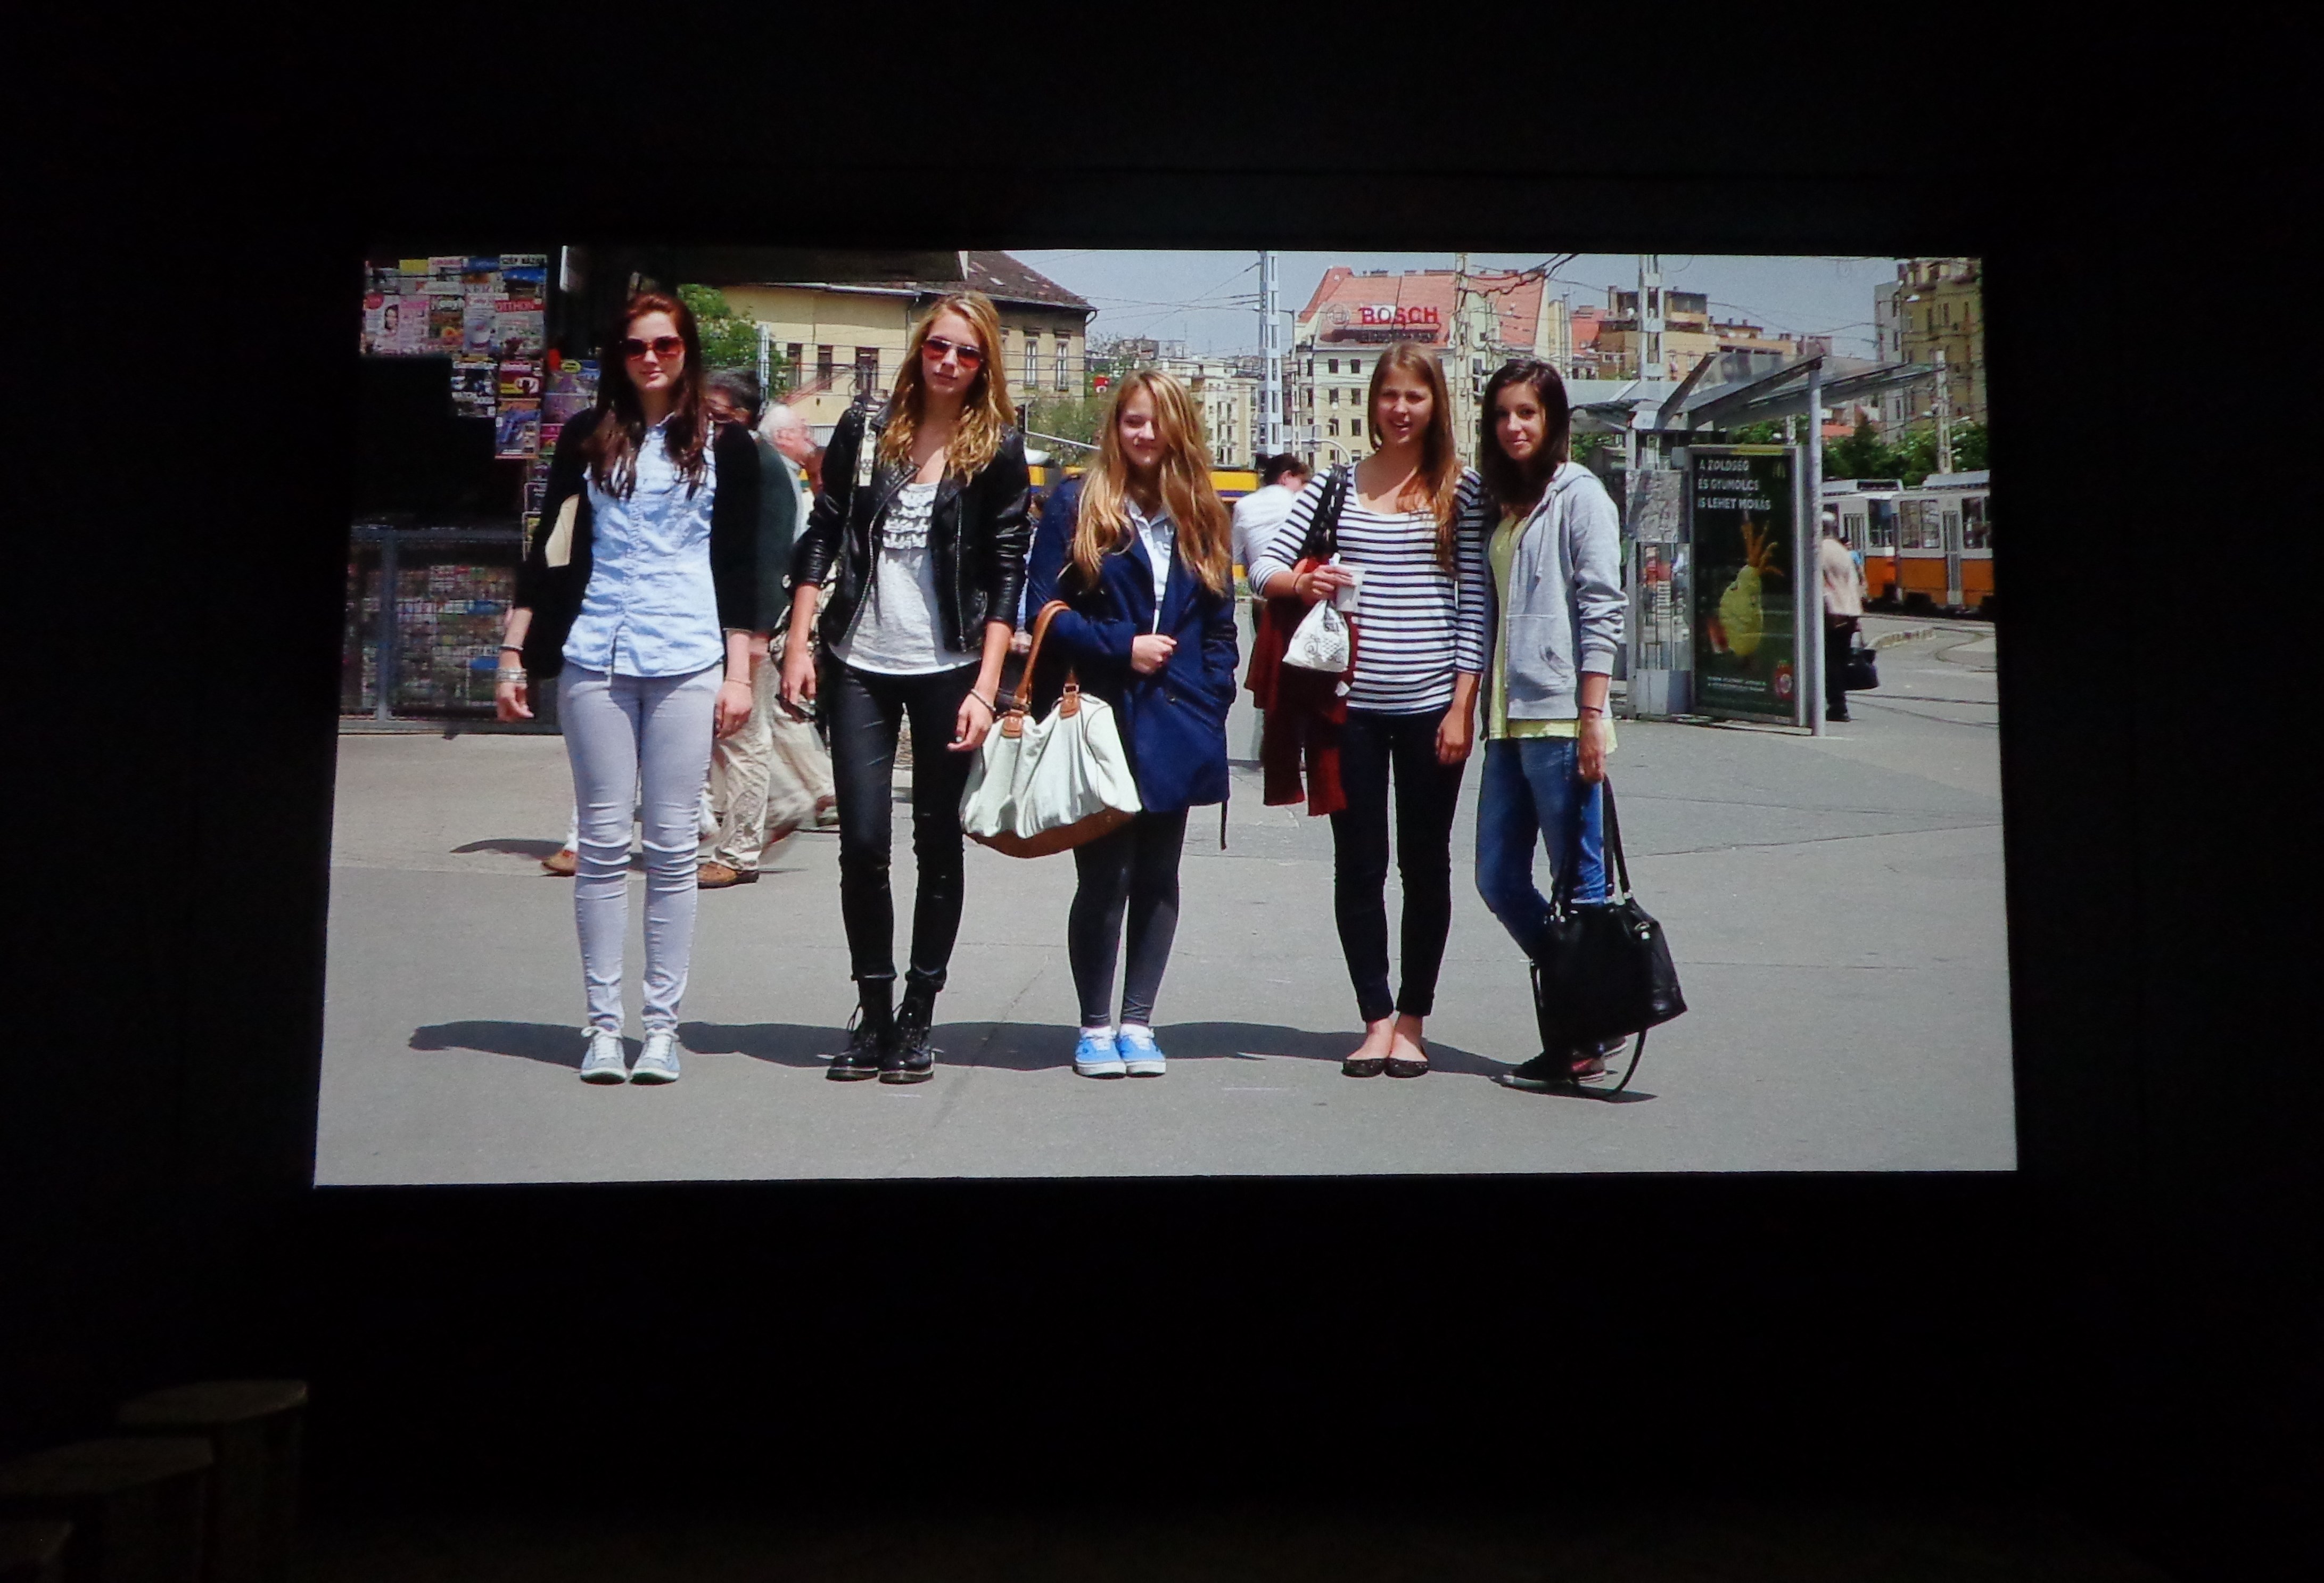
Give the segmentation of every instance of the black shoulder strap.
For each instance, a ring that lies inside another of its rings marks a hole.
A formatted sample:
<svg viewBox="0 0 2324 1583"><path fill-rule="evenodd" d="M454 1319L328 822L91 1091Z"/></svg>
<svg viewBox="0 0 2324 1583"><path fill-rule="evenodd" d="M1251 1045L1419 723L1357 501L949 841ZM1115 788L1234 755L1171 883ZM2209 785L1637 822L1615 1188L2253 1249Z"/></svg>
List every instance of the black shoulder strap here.
<svg viewBox="0 0 2324 1583"><path fill-rule="evenodd" d="M1302 557L1328 560L1337 553L1336 529L1348 487L1349 468L1342 464L1333 467L1326 480L1314 513L1309 523L1302 551Z"/></svg>

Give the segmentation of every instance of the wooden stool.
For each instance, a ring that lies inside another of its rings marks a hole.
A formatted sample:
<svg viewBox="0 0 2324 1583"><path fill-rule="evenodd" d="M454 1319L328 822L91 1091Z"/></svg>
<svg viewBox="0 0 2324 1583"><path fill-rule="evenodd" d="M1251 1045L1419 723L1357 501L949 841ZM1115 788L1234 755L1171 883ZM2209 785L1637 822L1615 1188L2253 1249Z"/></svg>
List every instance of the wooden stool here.
<svg viewBox="0 0 2324 1583"><path fill-rule="evenodd" d="M200 1583L202 1546L214 1454L207 1439L180 1436L140 1436L85 1440L0 1464L0 1517L61 1518L70 1522L71 1532L61 1551L65 1583Z"/></svg>
<svg viewBox="0 0 2324 1583"><path fill-rule="evenodd" d="M283 1583L290 1576L293 1557L303 1416L308 1393L304 1381L207 1382L158 1391L124 1404L116 1414L120 1427L134 1432L201 1435L209 1441L216 1458L202 1577L206 1583Z"/></svg>
<svg viewBox="0 0 2324 1583"><path fill-rule="evenodd" d="M60 1521L0 1522L0 1583L64 1583L64 1550L72 1530L69 1523Z"/></svg>

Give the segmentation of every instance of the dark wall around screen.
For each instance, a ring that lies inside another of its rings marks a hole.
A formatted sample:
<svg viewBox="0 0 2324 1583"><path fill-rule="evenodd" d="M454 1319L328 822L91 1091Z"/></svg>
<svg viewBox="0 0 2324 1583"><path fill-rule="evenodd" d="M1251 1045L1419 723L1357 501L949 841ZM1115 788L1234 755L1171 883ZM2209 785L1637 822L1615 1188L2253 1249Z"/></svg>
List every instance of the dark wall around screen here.
<svg viewBox="0 0 2324 1583"><path fill-rule="evenodd" d="M1049 133L914 163L907 117L787 78L786 145L742 129L724 158L688 140L623 141L668 96L604 96L512 168L424 158L399 133L473 112L453 93L351 83L323 41L236 63L254 91L229 112L143 66L144 104L204 111L159 132L88 126L53 193L78 292L227 303L150 383L92 356L76 366L54 495L10 582L14 730L26 765L16 1045L0 1063L5 1192L0 1454L97 1428L119 1395L195 1375L297 1374L315 1382L311 1475L324 1500L558 1491L584 1462L661 1449L715 1489L810 1495L835 1467L898 1465L959 1491L1046 1495L1060 1461L1158 1449L1179 1487L1228 1495L1331 1491L1352 1459L1398 1456L1444 1486L1522 1489L1569 1468L1708 1494L1795 1486L2054 1496L2194 1576L2265 1577L2298 1496L2316 1484L2312 1174L2302 1040L2277 1036L2247 943L2274 865L2252 834L2305 826L2264 801L2277 741L2221 704L2186 546L2235 542L2241 495L2207 486L2155 504L2154 353L2119 327L2190 290L2153 220L2214 179L2172 122L2094 135L2089 107L2163 78L2160 62L2084 59L2081 88L2025 66L1984 68L1947 101L1958 130L1926 144L1817 132L1797 104L1679 101L1657 114L1540 110L1541 138L1484 135L1491 113L1425 102L1383 130L1366 95L1296 107L1313 135L1257 171L1295 82L1220 63L1204 108L1155 143ZM368 244L459 247L505 235L779 244L1405 246L1983 255L1997 445L2015 529L2000 552L2004 753L2021 1171L2016 1176L808 1184L310 1192L344 540L352 490L355 271ZM1151 1343L1098 1369L1074 1345L1095 1314ZM750 90L736 51L703 87L709 102ZM861 182L808 179L837 156L873 169Z"/></svg>

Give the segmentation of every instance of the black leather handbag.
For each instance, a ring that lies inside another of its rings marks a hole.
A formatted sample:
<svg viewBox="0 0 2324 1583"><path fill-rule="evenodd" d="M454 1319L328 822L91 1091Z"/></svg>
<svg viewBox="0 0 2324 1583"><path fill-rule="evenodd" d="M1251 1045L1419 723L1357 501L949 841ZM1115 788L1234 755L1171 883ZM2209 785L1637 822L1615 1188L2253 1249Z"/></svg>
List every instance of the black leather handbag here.
<svg viewBox="0 0 2324 1583"><path fill-rule="evenodd" d="M1686 1008L1662 926L1636 901L1621 842L1611 779L1601 783L1608 896L1604 905L1578 905L1572 894L1580 866L1580 821L1554 884L1548 942L1533 969L1535 1006L1543 1050L1553 1053L1584 1047L1621 1036L1637 1035L1631 1059L1620 1082L1609 1091L1592 1087L1582 1091L1611 1096L1627 1088L1637 1068L1648 1029L1682 1015Z"/></svg>
<svg viewBox="0 0 2324 1583"><path fill-rule="evenodd" d="M1880 685L1874 651L1864 643L1860 630L1851 631L1851 643L1845 662L1843 676L1844 689L1848 691L1864 691L1877 689Z"/></svg>

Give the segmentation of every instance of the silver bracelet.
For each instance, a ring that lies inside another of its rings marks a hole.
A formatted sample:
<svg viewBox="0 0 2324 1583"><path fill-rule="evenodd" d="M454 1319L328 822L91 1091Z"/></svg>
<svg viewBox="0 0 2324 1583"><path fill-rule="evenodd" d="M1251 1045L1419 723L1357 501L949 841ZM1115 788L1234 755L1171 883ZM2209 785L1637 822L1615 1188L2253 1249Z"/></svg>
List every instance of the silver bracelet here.
<svg viewBox="0 0 2324 1583"><path fill-rule="evenodd" d="M522 682L528 679L528 672L521 667L503 667L496 670L495 675L497 683Z"/></svg>

